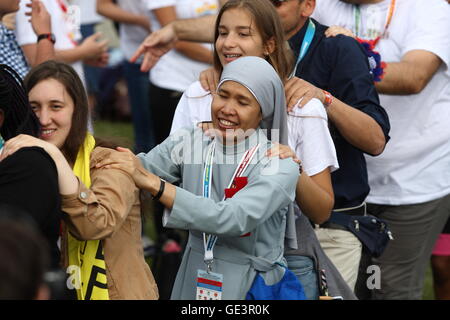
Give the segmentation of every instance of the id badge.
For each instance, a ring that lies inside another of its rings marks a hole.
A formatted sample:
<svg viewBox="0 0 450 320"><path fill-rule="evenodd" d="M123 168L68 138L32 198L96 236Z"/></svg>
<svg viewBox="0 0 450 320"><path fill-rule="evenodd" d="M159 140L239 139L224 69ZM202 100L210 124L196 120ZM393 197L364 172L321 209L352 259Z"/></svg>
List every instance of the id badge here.
<svg viewBox="0 0 450 320"><path fill-rule="evenodd" d="M204 271L205 270L198 270L197 277L196 300L222 300L222 295L223 275L221 274Z"/></svg>

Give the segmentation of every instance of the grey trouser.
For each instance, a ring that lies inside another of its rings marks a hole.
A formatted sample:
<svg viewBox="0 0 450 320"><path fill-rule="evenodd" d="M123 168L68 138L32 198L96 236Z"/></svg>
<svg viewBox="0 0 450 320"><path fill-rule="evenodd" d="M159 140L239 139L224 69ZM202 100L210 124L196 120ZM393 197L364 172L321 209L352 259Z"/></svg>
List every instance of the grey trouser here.
<svg viewBox="0 0 450 320"><path fill-rule="evenodd" d="M421 204L396 206L368 204L367 209L368 213L378 217L386 221L395 239L390 241L380 258L372 259L373 264L379 266L381 270L380 288L373 290L372 299L410 299L421 300L425 272L430 260L431 254L437 238L446 222L450 212L450 194L442 198Z"/></svg>

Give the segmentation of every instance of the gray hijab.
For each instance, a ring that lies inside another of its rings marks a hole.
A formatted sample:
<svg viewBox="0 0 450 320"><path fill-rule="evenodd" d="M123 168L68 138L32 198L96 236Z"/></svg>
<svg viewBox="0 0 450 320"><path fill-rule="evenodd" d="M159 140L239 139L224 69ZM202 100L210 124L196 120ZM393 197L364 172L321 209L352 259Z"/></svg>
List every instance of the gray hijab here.
<svg viewBox="0 0 450 320"><path fill-rule="evenodd" d="M284 87L282 82L274 68L265 60L261 58L252 56L246 56L238 59L226 65L223 70L218 87L218 88L226 81L233 81L239 83L244 86L251 92L258 102L262 111L262 120L259 128L267 130L268 139L288 146L288 141L287 118ZM279 130L279 141L275 141L276 137L272 137L271 129Z"/></svg>
<svg viewBox="0 0 450 320"><path fill-rule="evenodd" d="M279 130L278 142L288 146L288 129L284 86L279 76L272 66L265 60L261 58L252 56L246 56L238 59L226 65L222 72L218 88L226 81L234 81L246 87L252 94L258 102L261 108L262 114L262 120L259 128L267 130L267 138L273 142L277 142L277 137L273 134L272 130ZM285 238L287 247L293 249L297 249L297 241L295 225L295 217L293 204L290 204L288 213Z"/></svg>

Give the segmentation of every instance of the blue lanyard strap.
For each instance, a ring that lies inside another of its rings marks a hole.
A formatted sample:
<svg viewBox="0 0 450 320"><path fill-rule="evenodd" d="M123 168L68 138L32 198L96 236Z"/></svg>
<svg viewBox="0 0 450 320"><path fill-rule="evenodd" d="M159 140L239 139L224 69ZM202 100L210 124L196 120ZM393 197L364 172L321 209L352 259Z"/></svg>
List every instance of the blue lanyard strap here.
<svg viewBox="0 0 450 320"><path fill-rule="evenodd" d="M205 166L203 176L203 196L210 199L211 193L212 167L215 150L216 143L217 142L213 141L210 146L206 157ZM211 272L212 268L213 254L213 249L215 244L217 240L217 236L207 234L203 233L204 246L205 252L204 260L207 266L207 273Z"/></svg>
<svg viewBox="0 0 450 320"><path fill-rule="evenodd" d="M215 140L210 146L206 159L206 160L203 177L203 195L206 199L210 197L211 188L210 188L212 176L212 167L213 159L215 152L215 147L216 145Z"/></svg>
<svg viewBox="0 0 450 320"><path fill-rule="evenodd" d="M308 51L314 37L316 29L316 27L314 23L310 18L309 20L308 27L302 43L295 67L291 75L291 77L295 76L296 71L299 63L304 57Z"/></svg>

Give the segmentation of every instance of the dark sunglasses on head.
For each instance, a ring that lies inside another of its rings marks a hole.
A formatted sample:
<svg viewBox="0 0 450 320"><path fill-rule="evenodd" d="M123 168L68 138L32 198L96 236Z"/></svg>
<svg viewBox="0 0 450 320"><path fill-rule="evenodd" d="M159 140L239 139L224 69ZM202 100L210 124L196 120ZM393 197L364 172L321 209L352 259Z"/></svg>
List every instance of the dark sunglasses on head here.
<svg viewBox="0 0 450 320"><path fill-rule="evenodd" d="M270 0L273 5L278 8L279 7L281 6L283 2L287 2L289 0Z"/></svg>

